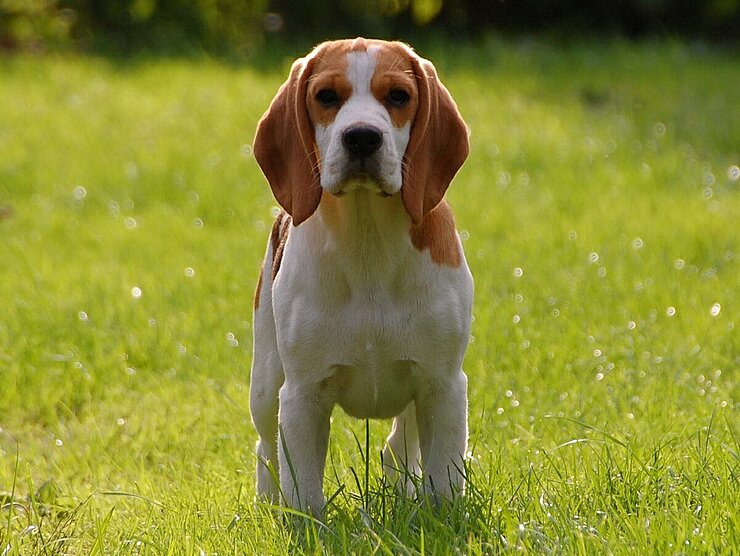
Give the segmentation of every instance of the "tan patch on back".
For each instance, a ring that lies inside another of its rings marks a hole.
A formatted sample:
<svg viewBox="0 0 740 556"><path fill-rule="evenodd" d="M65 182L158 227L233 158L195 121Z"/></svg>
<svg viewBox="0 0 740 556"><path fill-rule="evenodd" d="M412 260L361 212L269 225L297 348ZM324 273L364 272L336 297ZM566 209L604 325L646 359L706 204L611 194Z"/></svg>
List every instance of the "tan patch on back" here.
<svg viewBox="0 0 740 556"><path fill-rule="evenodd" d="M270 238L273 255L271 273L271 277L273 281L278 274L282 260L285 244L286 244L291 223L291 217L286 211L280 211L273 225Z"/></svg>
<svg viewBox="0 0 740 556"><path fill-rule="evenodd" d="M410 229L411 240L414 247L421 251L428 249L432 259L437 264L454 267L459 267L462 262L462 255L456 231L454 216L451 207L444 199L438 206L425 216L419 225L412 225Z"/></svg>
<svg viewBox="0 0 740 556"><path fill-rule="evenodd" d="M292 220L289 214L285 210L281 210L274 221L271 231L270 237L270 241L272 260L268 262L267 257L262 263L256 288L254 300L254 308L256 311L259 307L259 302L263 285L263 280L265 265L271 263L271 281L274 281L280 268L282 258L290 227Z"/></svg>
<svg viewBox="0 0 740 556"><path fill-rule="evenodd" d="M259 308L259 303L261 294L261 290L263 285L264 261L263 262L260 268L258 280L254 296L253 307L255 311Z"/></svg>

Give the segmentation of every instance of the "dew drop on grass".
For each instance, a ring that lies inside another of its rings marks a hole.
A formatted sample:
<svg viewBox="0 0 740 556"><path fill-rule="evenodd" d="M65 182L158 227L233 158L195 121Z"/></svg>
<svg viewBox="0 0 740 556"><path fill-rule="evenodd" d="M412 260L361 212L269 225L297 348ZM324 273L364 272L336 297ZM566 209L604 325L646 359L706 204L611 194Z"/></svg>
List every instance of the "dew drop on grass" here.
<svg viewBox="0 0 740 556"><path fill-rule="evenodd" d="M185 272L185 276L191 278L195 276L195 270L191 267L186 267Z"/></svg>
<svg viewBox="0 0 740 556"><path fill-rule="evenodd" d="M593 264L599 261L599 254L596 252L591 252L588 257L589 263Z"/></svg>
<svg viewBox="0 0 740 556"><path fill-rule="evenodd" d="M248 158L252 156L252 146L248 144L243 144L240 149L240 153L243 158Z"/></svg>
<svg viewBox="0 0 740 556"><path fill-rule="evenodd" d="M462 241L466 241L469 239L470 235L469 231L465 230L462 230L459 232L460 238Z"/></svg>
<svg viewBox="0 0 740 556"><path fill-rule="evenodd" d="M193 228L194 227L197 229L199 229L203 228L204 224L202 219L197 217L192 221Z"/></svg>
<svg viewBox="0 0 740 556"><path fill-rule="evenodd" d="M670 306L666 309L666 313L668 317L672 317L675 316L676 312L676 311L675 307L671 306Z"/></svg>
<svg viewBox="0 0 740 556"><path fill-rule="evenodd" d="M129 217L125 218L124 223L125 227L130 230L137 228L138 224L136 219L132 217Z"/></svg>
<svg viewBox="0 0 740 556"><path fill-rule="evenodd" d="M73 198L77 201L81 201L87 196L87 192L86 188L80 185L79 185L74 188L73 193Z"/></svg>
<svg viewBox="0 0 740 556"><path fill-rule="evenodd" d="M238 347L239 343L235 336L232 332L228 332L226 336L227 341L231 347Z"/></svg>
<svg viewBox="0 0 740 556"><path fill-rule="evenodd" d="M678 270L682 270L685 266L685 262L684 260L679 258L674 261L674 268Z"/></svg>
<svg viewBox="0 0 740 556"><path fill-rule="evenodd" d="M126 419L121 417L119 417L116 422L118 426L122 426L126 424Z"/></svg>
<svg viewBox="0 0 740 556"><path fill-rule="evenodd" d="M727 176L729 180L734 181L738 181L739 178L740 180L740 169L737 165L733 165L728 168L727 172Z"/></svg>
<svg viewBox="0 0 740 556"><path fill-rule="evenodd" d="M79 320L84 322L88 320L88 316L86 312L84 311L80 311L78 314L78 316Z"/></svg>
<svg viewBox="0 0 740 556"><path fill-rule="evenodd" d="M140 299L141 298L143 293L140 287L136 286L134 286L131 290L131 294L132 298L136 299Z"/></svg>
<svg viewBox="0 0 740 556"><path fill-rule="evenodd" d="M644 245L644 244L643 240L639 237L635 237L632 242L632 244L633 248L637 250L641 249Z"/></svg>
<svg viewBox="0 0 740 556"><path fill-rule="evenodd" d="M710 314L712 317L716 317L720 314L721 310L721 306L720 303L714 303L711 308L710 310Z"/></svg>
<svg viewBox="0 0 740 556"><path fill-rule="evenodd" d="M63 442L62 440L57 438L55 441L55 445L58 447L62 447L63 446Z"/></svg>
<svg viewBox="0 0 740 556"><path fill-rule="evenodd" d="M514 315L512 319L512 321L514 324L518 324L521 320L521 317L518 315Z"/></svg>
<svg viewBox="0 0 740 556"><path fill-rule="evenodd" d="M627 327L629 330L633 330L636 328L636 324L635 321L629 321L627 325Z"/></svg>
<svg viewBox="0 0 740 556"><path fill-rule="evenodd" d="M514 277L518 278L522 276L523 274L523 269L519 267L516 267L513 272Z"/></svg>

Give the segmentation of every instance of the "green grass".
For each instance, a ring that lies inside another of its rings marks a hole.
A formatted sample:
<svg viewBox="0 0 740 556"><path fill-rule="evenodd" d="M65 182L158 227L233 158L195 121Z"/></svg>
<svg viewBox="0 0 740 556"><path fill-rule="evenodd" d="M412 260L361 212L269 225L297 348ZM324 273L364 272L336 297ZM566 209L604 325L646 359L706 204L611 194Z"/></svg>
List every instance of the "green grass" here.
<svg viewBox="0 0 740 556"><path fill-rule="evenodd" d="M325 491L335 498L322 525L253 503L254 434L248 415L251 301L274 202L248 148L257 122L288 67L267 71L203 61L141 60L124 64L98 58L0 57L0 554L108 554L467 553L661 554L732 553L740 546L738 403L740 268L740 102L740 59L731 53L670 43L589 43L569 48L492 42L476 47L443 45L422 51L434 59L472 129L472 155L449 192L476 281L475 322L465 365L470 381L469 495L439 510L397 497L382 484L379 455L389 423L370 422L369 454L365 453L365 424L335 411Z"/></svg>

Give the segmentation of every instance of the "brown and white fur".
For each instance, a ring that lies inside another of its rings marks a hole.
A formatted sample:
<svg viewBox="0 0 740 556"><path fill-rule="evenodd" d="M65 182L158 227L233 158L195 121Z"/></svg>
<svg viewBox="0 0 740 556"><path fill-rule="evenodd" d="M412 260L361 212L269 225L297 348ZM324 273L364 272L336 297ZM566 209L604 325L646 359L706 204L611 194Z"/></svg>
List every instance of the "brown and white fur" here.
<svg viewBox="0 0 740 556"><path fill-rule="evenodd" d="M257 494L272 501L320 514L325 504L322 486L331 415L335 403L357 418L395 418L383 455L385 473L397 480L400 470L420 475L426 492L447 498L464 489L463 461L467 447L467 379L461 366L470 334L473 284L450 208L442 196L469 153L468 130L449 92L438 79L434 66L403 43L361 39L325 42L296 62L258 126L253 152L282 208L272 230L254 302L254 349L251 376L250 408L258 435Z"/></svg>

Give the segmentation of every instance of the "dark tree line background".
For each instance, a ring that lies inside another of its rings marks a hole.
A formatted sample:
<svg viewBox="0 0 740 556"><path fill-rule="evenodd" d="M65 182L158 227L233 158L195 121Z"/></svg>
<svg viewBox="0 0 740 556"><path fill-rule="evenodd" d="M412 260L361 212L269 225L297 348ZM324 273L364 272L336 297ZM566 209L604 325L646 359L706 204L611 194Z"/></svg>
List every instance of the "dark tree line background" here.
<svg viewBox="0 0 740 556"><path fill-rule="evenodd" d="M736 42L740 35L740 0L0 0L0 49L10 50L70 47L98 50L124 51L146 49L174 52L193 50L222 51L257 50L267 42L313 42L332 37L362 35L386 38L444 35L455 38L474 39L491 32L518 34L552 33L560 37L617 35L635 38L650 36L700 38L714 42Z"/></svg>

